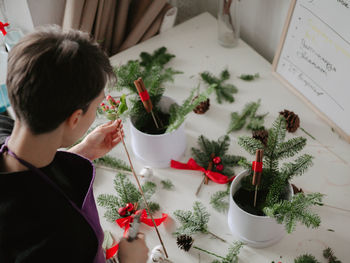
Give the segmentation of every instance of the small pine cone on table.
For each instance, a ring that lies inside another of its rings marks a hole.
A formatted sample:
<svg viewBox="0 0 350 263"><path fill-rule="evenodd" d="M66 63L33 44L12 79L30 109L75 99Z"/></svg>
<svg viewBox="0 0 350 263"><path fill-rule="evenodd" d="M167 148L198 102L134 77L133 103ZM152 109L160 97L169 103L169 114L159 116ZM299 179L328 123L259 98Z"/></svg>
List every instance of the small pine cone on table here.
<svg viewBox="0 0 350 263"><path fill-rule="evenodd" d="M286 110L279 112L286 120L287 125L286 128L288 131L289 132L293 133L294 132L299 128L300 124L300 119L298 116L298 115L291 111Z"/></svg>
<svg viewBox="0 0 350 263"><path fill-rule="evenodd" d="M177 244L179 248L185 250L186 252L189 251L192 246L193 242L194 241L192 237L188 235L181 235L177 237Z"/></svg>
<svg viewBox="0 0 350 263"><path fill-rule="evenodd" d="M268 138L268 131L264 129L262 130L255 130L252 132L252 136L253 138L261 141L264 146L267 146Z"/></svg>
<svg viewBox="0 0 350 263"><path fill-rule="evenodd" d="M209 109L210 105L210 99L208 98L207 100L200 102L200 103L197 107L193 109L193 113L194 112L197 114L203 114ZM199 96L197 96L192 100L194 100Z"/></svg>

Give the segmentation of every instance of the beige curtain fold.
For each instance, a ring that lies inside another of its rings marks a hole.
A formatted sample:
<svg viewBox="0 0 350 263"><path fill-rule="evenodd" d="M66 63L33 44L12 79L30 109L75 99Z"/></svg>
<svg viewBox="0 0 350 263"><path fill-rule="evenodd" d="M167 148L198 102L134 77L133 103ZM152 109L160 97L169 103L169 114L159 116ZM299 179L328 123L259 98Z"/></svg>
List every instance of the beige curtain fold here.
<svg viewBox="0 0 350 263"><path fill-rule="evenodd" d="M66 30L72 28L81 30L90 33L106 52L111 55L126 49L157 34L161 25L163 19L166 12L171 7L166 0L66 0L66 4L62 27Z"/></svg>

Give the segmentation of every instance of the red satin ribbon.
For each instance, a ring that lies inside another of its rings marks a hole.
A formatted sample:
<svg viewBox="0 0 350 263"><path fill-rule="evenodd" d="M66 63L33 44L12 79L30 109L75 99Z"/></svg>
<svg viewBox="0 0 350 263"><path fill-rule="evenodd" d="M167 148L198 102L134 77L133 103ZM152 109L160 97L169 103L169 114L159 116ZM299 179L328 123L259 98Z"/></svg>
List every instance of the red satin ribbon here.
<svg viewBox="0 0 350 263"><path fill-rule="evenodd" d="M110 248L106 250L106 258L107 260L113 257L117 252L119 248L119 244L117 242L117 244Z"/></svg>
<svg viewBox="0 0 350 263"><path fill-rule="evenodd" d="M263 162L259 162L253 161L252 164L252 170L256 172L262 172L263 168L262 170L263 166Z"/></svg>
<svg viewBox="0 0 350 263"><path fill-rule="evenodd" d="M7 34L6 29L5 31L5 27L9 26L9 23L2 23L0 20L0 30L4 36Z"/></svg>
<svg viewBox="0 0 350 263"><path fill-rule="evenodd" d="M147 90L143 90L145 91L139 93L139 95L141 99L142 102L145 101L149 100L150 98L149 94Z"/></svg>
<svg viewBox="0 0 350 263"><path fill-rule="evenodd" d="M207 176L213 181L216 183L221 184L226 184L234 179L235 176L234 176L230 178L220 173L207 170L197 164L195 160L191 157L187 163L187 164L172 160L171 161L171 167L176 169L191 170L195 170L203 172Z"/></svg>
<svg viewBox="0 0 350 263"><path fill-rule="evenodd" d="M116 220L116 223L122 228L126 227L125 228L123 237L124 236L125 238L130 228L130 223L132 223L134 219L134 216L139 213L142 213L140 218L140 222L152 227L154 226L152 221L153 220L147 217L147 213L145 209L141 210L136 211L136 213L130 216L122 218ZM163 213L161 218L154 219L156 225L158 226L165 221L168 216L167 214Z"/></svg>

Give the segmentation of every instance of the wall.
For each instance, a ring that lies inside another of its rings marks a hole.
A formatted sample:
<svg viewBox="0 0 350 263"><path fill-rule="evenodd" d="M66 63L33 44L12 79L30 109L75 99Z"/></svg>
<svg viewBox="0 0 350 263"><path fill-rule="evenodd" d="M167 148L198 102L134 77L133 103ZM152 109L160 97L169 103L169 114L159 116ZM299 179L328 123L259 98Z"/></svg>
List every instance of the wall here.
<svg viewBox="0 0 350 263"><path fill-rule="evenodd" d="M271 62L278 44L287 13L291 0L241 0L241 38L249 44L263 56ZM49 23L56 23L60 24L63 16L65 0L5 0L11 7L11 16L21 26L25 27L25 31L28 31L31 27ZM207 11L216 17L217 9L217 0L168 0L171 2L178 5L179 9L179 23L202 12ZM28 8L32 16L32 21L28 21Z"/></svg>

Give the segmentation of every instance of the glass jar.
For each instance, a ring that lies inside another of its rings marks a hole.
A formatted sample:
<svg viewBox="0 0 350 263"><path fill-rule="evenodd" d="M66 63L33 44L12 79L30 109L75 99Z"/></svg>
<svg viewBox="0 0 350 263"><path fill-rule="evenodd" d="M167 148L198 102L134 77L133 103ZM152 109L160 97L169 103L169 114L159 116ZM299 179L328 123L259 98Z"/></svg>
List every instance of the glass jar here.
<svg viewBox="0 0 350 263"><path fill-rule="evenodd" d="M218 0L218 19L217 17L218 25L218 40L219 44L225 47L234 47L238 42L240 35L240 0Z"/></svg>

